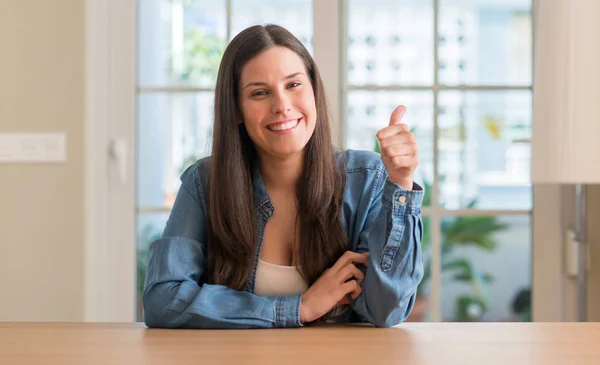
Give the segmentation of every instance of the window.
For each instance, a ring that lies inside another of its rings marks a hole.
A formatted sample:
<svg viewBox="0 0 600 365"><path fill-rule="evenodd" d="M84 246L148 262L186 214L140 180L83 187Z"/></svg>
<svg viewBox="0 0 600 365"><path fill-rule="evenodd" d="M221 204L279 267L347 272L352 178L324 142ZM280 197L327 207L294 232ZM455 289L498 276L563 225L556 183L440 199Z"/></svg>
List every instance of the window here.
<svg viewBox="0 0 600 365"><path fill-rule="evenodd" d="M291 31L312 51L312 0L256 0L252 1L232 0L138 0L138 63L137 110L136 203L138 320L141 320L141 298L149 244L161 235L180 184L180 176L186 168L198 159L210 155L210 145L214 89L220 60L228 41L247 26L257 23L276 23L284 26Z"/></svg>
<svg viewBox="0 0 600 365"><path fill-rule="evenodd" d="M529 141L531 134L532 73L531 0L339 0L336 17L323 16L311 0L145 0L138 2L138 23L136 203L138 263L138 296L142 290L148 244L161 234L179 186L179 176L194 161L209 154L214 86L219 62L228 40L248 25L272 22L286 27L321 59L338 60L341 84L325 85L328 90L339 90L341 102L342 123L334 124L345 148L376 150L375 132L388 124L391 111L400 103L409 106L404 120L417 135L421 159L417 181L427 189L423 212L425 227L423 246L427 270L411 320L451 320L488 321L529 319L529 295L531 284L531 223L532 189L529 177ZM341 40L341 54L337 54L338 45L316 49L313 38L323 41L326 32L337 32L336 38L328 34L327 39Z"/></svg>
<svg viewBox="0 0 600 365"><path fill-rule="evenodd" d="M417 136L421 160L417 179L426 189L423 213L425 225L424 246L426 273L411 320L491 321L530 319L531 255L531 224L532 190L529 175L532 99L532 69L531 0L347 0L345 6L344 34L346 43L345 92L345 144L347 148L376 149L375 133L388 124L391 111L400 104L409 106L404 120Z"/></svg>

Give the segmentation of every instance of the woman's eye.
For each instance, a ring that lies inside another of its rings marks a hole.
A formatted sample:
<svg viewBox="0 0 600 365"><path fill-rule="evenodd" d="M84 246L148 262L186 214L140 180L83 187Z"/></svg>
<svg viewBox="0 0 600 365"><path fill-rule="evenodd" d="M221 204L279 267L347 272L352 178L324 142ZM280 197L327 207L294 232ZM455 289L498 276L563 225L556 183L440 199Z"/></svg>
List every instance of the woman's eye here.
<svg viewBox="0 0 600 365"><path fill-rule="evenodd" d="M290 85L288 86L293 88L301 85L301 84L297 82L293 82L289 84Z"/></svg>
<svg viewBox="0 0 600 365"><path fill-rule="evenodd" d="M264 91L256 91L251 94L253 97L256 96L262 96L266 95L266 92Z"/></svg>

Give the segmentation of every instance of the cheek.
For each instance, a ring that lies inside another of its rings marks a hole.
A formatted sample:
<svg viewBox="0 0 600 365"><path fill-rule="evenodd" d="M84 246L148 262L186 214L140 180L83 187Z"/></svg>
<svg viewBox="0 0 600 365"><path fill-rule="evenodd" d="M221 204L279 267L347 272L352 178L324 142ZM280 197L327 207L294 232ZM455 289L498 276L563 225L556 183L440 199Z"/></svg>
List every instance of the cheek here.
<svg viewBox="0 0 600 365"><path fill-rule="evenodd" d="M304 111L305 112L314 118L316 118L316 106L314 94L311 90L307 90L300 94L300 102Z"/></svg>
<svg viewBox="0 0 600 365"><path fill-rule="evenodd" d="M261 116L264 112L264 103L247 101L242 103L241 108L245 123L249 124L253 124L260 120Z"/></svg>

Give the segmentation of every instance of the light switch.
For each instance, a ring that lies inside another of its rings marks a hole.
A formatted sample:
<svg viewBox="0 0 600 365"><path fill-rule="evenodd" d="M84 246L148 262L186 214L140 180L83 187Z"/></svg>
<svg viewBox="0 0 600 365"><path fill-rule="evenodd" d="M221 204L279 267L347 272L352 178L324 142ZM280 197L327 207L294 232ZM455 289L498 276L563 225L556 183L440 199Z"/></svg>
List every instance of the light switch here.
<svg viewBox="0 0 600 365"><path fill-rule="evenodd" d="M0 163L58 163L66 161L66 133L0 133Z"/></svg>

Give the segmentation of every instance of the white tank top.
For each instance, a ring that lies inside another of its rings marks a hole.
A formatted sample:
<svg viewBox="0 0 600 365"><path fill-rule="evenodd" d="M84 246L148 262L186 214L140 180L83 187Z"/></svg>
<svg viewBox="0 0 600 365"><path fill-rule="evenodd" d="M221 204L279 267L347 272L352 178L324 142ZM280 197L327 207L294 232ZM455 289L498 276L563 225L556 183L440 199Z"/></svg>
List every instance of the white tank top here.
<svg viewBox="0 0 600 365"><path fill-rule="evenodd" d="M309 288L295 266L287 266L272 264L259 259L255 280L255 294L261 296L291 296L303 293Z"/></svg>
<svg viewBox="0 0 600 365"><path fill-rule="evenodd" d="M272 264L259 259L256 272L254 294L261 296L291 296L304 293L308 288L308 286L300 274L295 266L287 266ZM351 309L349 305L344 305L335 308L321 319L322 322L331 323L342 322L348 315Z"/></svg>

